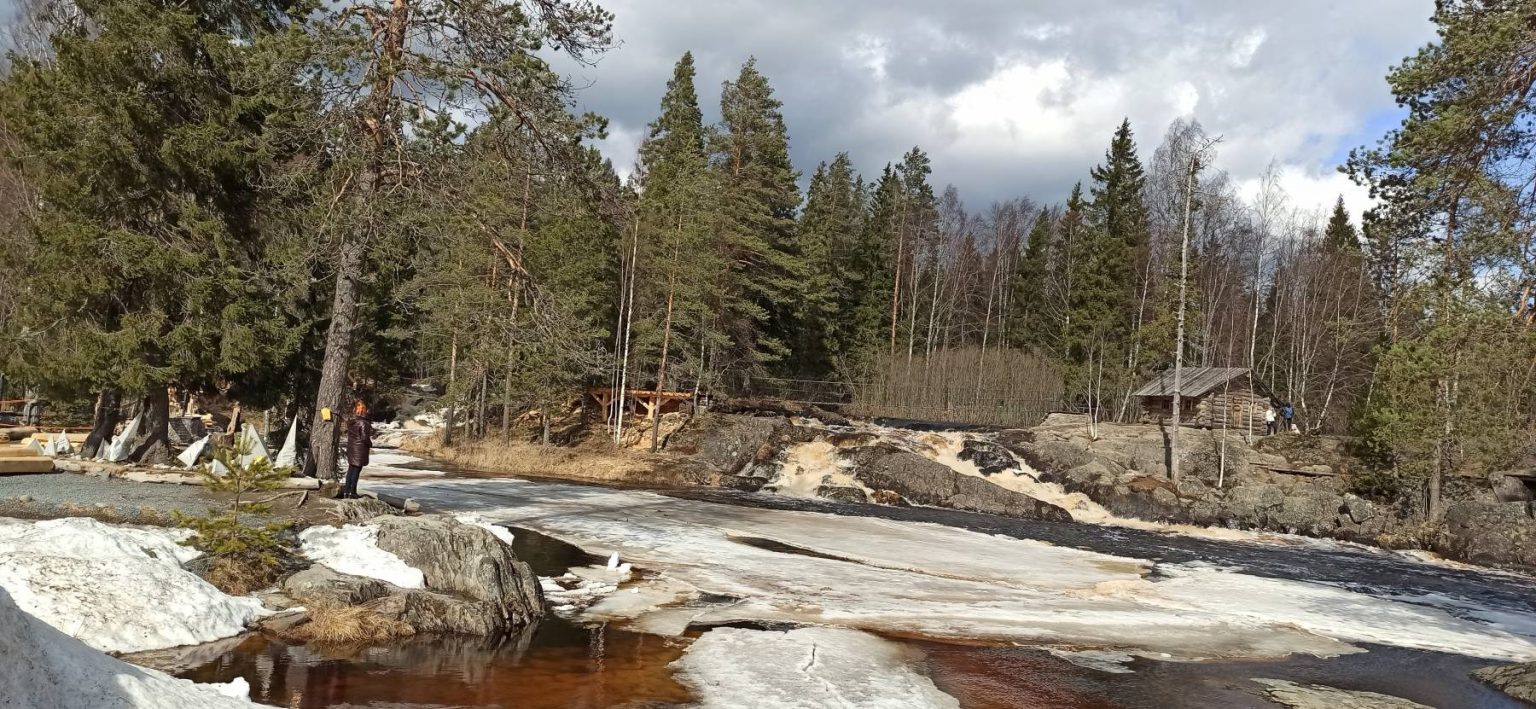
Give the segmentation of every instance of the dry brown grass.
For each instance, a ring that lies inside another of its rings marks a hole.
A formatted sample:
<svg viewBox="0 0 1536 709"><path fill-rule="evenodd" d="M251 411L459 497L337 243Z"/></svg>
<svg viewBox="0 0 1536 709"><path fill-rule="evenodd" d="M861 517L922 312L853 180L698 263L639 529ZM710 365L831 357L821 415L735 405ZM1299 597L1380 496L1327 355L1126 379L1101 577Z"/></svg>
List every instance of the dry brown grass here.
<svg viewBox="0 0 1536 709"><path fill-rule="evenodd" d="M478 471L510 475L584 480L602 482L656 483L666 476L664 470L671 459L634 451L621 451L608 446L589 444L578 447L565 447L519 442L480 441L444 446L437 440L434 446L423 446L424 450L412 451Z"/></svg>
<svg viewBox="0 0 1536 709"><path fill-rule="evenodd" d="M229 595L242 596L270 586L275 577L275 570L269 567L248 563L232 558L217 558L210 561L206 575L206 580L220 590Z"/></svg>
<svg viewBox="0 0 1536 709"><path fill-rule="evenodd" d="M413 635L416 631L408 624L379 612L379 601L352 606L330 603L311 604L307 606L308 620L287 632L284 639L334 646L351 646L382 642Z"/></svg>

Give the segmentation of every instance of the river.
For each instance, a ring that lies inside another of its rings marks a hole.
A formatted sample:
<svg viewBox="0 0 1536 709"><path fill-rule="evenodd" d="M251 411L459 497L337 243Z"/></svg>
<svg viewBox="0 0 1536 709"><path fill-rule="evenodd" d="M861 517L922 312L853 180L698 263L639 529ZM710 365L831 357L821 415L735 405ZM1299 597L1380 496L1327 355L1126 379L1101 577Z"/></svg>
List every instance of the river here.
<svg viewBox="0 0 1536 709"><path fill-rule="evenodd" d="M1497 662L1536 660L1536 599L1529 577L1424 560L1391 552L1299 537L1026 521L928 508L864 505L718 490L646 491L531 480L449 476L375 482L370 489L416 499L431 511L473 512L514 529L521 554L546 576L616 554L642 571L638 579L573 619L552 619L516 638L488 642L422 637L395 648L321 651L252 639L182 674L203 681L249 680L256 700L286 706L494 706L573 707L749 705L711 688L711 681L779 697L801 679L763 661L724 667L684 652L689 644L723 631L745 640L803 627L832 627L901 650L887 666L860 666L842 671L858 691L916 678L964 707L1151 707L1272 706L1253 679L1282 679L1383 693L1438 707L1521 706L1467 677L1468 670ZM925 700L873 706L943 705ZM771 643L735 653L767 652Z"/></svg>

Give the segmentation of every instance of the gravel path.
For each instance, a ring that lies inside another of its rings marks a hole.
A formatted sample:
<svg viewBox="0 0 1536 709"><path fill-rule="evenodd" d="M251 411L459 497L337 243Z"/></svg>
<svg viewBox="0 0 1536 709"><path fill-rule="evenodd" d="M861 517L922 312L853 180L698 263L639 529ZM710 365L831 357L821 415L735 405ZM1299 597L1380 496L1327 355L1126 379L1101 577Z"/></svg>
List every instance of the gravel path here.
<svg viewBox="0 0 1536 709"><path fill-rule="evenodd" d="M91 516L116 521L165 522L172 511L196 515L206 514L212 500L201 486L135 483L71 473L0 475L0 516L31 517L51 517L71 515Z"/></svg>

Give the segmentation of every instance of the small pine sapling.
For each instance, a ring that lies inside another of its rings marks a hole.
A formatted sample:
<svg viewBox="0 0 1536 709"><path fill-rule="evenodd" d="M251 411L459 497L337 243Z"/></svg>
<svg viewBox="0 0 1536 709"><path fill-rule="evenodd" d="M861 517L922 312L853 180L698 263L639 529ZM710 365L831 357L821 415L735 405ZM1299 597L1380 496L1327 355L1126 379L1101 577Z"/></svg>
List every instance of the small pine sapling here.
<svg viewBox="0 0 1536 709"><path fill-rule="evenodd" d="M215 452L213 461L200 467L198 473L205 487L211 491L234 494L230 507L222 513L205 516L188 516L177 513L173 517L179 526L193 530L194 534L182 543L205 553L209 556L208 580L228 593L243 594L261 588L275 579L292 552L280 536L292 523L247 524L242 515L262 515L271 510L267 502L249 500L251 494L277 489L293 470L289 467L275 467L266 456L249 458L250 443L241 439L234 448L222 448Z"/></svg>

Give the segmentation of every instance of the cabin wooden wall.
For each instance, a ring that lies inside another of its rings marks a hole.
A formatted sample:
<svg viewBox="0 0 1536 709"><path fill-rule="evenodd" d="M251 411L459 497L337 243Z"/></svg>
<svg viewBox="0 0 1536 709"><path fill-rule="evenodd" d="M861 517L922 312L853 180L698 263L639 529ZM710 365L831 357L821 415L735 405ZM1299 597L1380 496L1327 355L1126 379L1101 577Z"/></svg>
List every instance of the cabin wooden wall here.
<svg viewBox="0 0 1536 709"><path fill-rule="evenodd" d="M1234 386L1226 391L1218 390L1200 397L1184 397L1181 403L1182 413L1181 420L1187 425L1242 430L1246 427L1257 434L1264 431L1264 410L1271 404L1267 398L1248 389L1246 385L1241 387ZM1142 397L1143 420L1149 422L1172 421L1172 397Z"/></svg>

